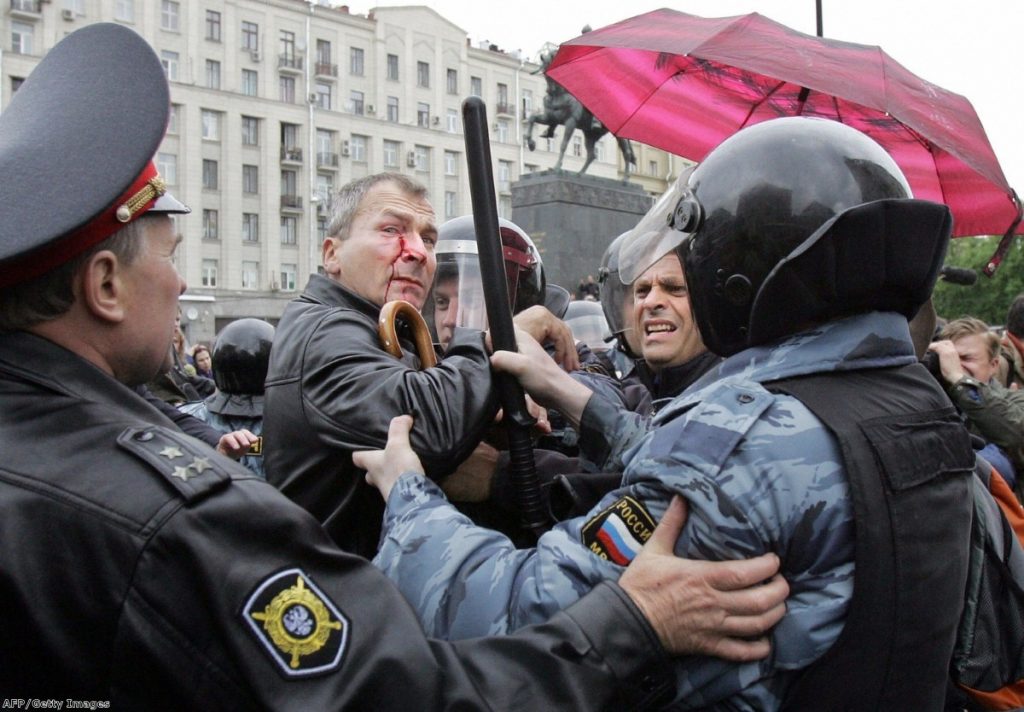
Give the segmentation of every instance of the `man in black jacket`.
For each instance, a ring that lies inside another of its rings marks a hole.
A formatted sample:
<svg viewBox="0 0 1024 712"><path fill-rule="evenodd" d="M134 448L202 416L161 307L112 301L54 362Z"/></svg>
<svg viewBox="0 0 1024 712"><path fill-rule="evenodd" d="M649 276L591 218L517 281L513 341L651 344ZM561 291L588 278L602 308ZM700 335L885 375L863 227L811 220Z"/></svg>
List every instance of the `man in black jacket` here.
<svg viewBox="0 0 1024 712"><path fill-rule="evenodd" d="M730 591L772 576L778 568L774 555L713 568L670 555L680 521L664 529L619 585L609 584L552 621L507 640L485 639L458 644L429 641L396 590L368 562L340 551L311 517L245 469L184 434L132 389L157 374L170 346L173 312L186 286L173 263L179 237L169 214L189 212L165 190L151 160L166 127L170 96L159 59L137 34L120 25L96 23L74 33L50 50L0 117L0 403L0 602L7 616L0 632L0 687L8 697L43 700L74 699L117 709L329 710L334 709L593 709L613 704L641 703L663 690L665 654L704 652L749 660L769 653L763 632L781 616L786 583Z"/></svg>
<svg viewBox="0 0 1024 712"><path fill-rule="evenodd" d="M332 202L332 216L322 254L325 275L312 275L304 293L287 307L278 325L266 382L264 413L264 458L267 480L313 514L342 548L369 558L376 552L383 509L378 494L364 483L363 472L352 464L353 451L383 448L392 417L415 411L418 415L410 438L430 477L439 478L450 473L473 452L499 410L482 331L457 330L440 364L423 371L411 343L405 342L401 361L388 354L380 344L377 325L382 305L398 298L421 310L434 277L437 228L434 211L421 184L399 173L374 174L342 187ZM560 351L574 355L569 329L547 311L538 310L548 318L530 323L533 337L568 340Z"/></svg>

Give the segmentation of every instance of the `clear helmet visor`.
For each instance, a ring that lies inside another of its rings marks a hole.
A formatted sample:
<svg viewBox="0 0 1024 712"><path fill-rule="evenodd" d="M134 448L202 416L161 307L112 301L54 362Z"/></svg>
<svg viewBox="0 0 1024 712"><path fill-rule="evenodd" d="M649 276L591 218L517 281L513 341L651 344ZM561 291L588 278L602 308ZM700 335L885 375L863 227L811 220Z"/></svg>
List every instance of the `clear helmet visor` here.
<svg viewBox="0 0 1024 712"><path fill-rule="evenodd" d="M695 166L685 169L674 183L654 204L625 239L619 254L619 278L623 284L631 284L656 262L677 248L693 234L692 226L699 224L700 208L689 186L689 179Z"/></svg>
<svg viewBox="0 0 1024 712"><path fill-rule="evenodd" d="M431 328L435 340L446 351L457 326L485 330L488 326L481 274L475 243L470 243L472 250L468 245L464 251L450 252L437 256L437 267L433 284L423 310L425 320Z"/></svg>

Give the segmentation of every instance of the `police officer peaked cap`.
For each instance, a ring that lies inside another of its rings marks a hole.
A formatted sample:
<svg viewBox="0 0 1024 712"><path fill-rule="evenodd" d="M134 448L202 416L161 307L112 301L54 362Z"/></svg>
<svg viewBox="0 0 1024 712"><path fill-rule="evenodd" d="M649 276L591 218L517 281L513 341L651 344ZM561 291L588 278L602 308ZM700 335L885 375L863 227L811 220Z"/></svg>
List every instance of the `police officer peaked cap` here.
<svg viewBox="0 0 1024 712"><path fill-rule="evenodd" d="M35 278L74 258L148 212L187 213L191 210L168 194L152 162L166 129L169 112L169 90L161 63L145 40L128 28L113 23L98 23L74 32L53 47L17 91L0 117L0 248L0 288Z"/></svg>

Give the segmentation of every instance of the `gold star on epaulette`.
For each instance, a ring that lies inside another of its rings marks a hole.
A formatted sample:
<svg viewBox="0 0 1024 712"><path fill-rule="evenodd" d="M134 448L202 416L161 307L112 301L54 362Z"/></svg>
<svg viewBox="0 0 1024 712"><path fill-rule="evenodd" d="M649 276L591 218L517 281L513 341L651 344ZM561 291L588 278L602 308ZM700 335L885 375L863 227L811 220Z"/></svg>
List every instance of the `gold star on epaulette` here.
<svg viewBox="0 0 1024 712"><path fill-rule="evenodd" d="M195 457L191 463L190 467L194 468L197 474L202 474L206 470L212 468L207 458L203 458Z"/></svg>
<svg viewBox="0 0 1024 712"><path fill-rule="evenodd" d="M192 477L197 476L190 472L190 466L183 467L179 466L175 466L173 475L171 476L176 477L186 482Z"/></svg>
<svg viewBox="0 0 1024 712"><path fill-rule="evenodd" d="M169 459L175 459L184 455L176 446L167 446L160 451L160 455Z"/></svg>

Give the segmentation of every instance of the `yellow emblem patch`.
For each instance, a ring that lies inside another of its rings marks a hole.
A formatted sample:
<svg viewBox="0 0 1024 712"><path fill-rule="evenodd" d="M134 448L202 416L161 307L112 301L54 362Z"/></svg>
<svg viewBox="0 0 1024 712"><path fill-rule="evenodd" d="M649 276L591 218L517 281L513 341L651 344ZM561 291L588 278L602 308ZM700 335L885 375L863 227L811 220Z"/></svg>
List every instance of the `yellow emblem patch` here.
<svg viewBox="0 0 1024 712"><path fill-rule="evenodd" d="M280 671L289 677L317 674L335 669L339 666L346 647L349 625L348 621L329 598L299 569L291 569L276 574L262 582L250 597L243 611L243 618L262 646L271 656Z"/></svg>

